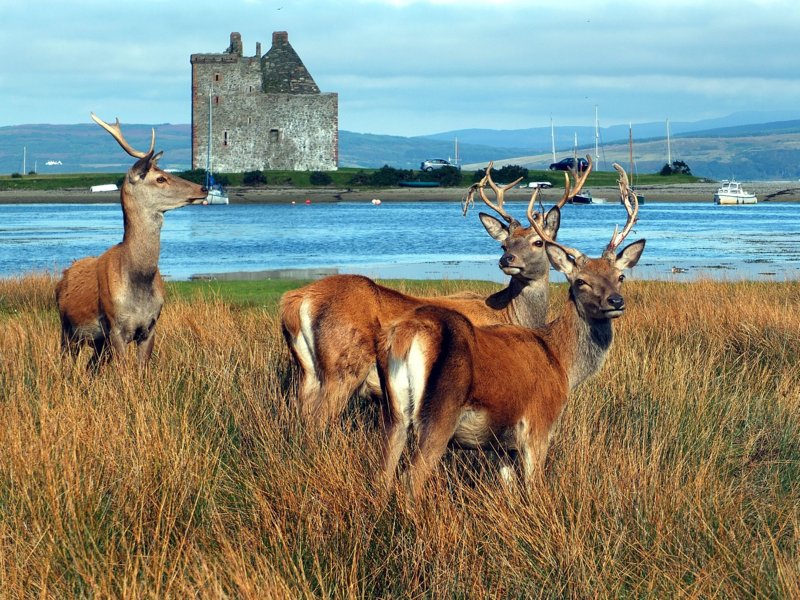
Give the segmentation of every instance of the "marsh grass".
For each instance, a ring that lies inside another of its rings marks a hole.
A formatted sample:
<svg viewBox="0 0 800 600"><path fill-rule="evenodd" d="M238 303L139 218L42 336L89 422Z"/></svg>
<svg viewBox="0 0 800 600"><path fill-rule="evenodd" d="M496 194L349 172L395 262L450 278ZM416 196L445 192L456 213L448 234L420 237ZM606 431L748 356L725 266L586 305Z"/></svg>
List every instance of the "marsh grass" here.
<svg viewBox="0 0 800 600"><path fill-rule="evenodd" d="M377 464L373 413L357 409L321 440L302 430L293 416L293 374L280 337L273 303L233 302L221 291L190 295L173 292L162 314L151 371L141 374L129 364L90 377L82 366L60 358L52 281L47 275L0 280L0 588L3 597L221 598L392 597L466 598L705 597L800 597L800 284L632 282L626 285L630 313L617 322L615 345L602 373L574 393L565 410L548 457L546 481L525 494L512 494L498 485L491 458L452 451L426 490L426 497L414 513L378 496L370 483ZM464 289L454 282L427 291L439 293ZM555 305L563 302L564 286L554 286Z"/></svg>

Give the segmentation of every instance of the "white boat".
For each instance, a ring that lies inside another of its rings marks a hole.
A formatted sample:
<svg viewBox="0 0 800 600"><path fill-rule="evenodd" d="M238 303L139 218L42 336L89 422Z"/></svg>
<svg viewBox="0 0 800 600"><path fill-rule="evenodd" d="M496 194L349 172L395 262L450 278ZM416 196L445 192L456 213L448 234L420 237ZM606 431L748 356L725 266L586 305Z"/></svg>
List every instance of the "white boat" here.
<svg viewBox="0 0 800 600"><path fill-rule="evenodd" d="M115 184L102 184L90 186L90 192L94 193L103 192L112 192L118 190L118 186Z"/></svg>
<svg viewBox="0 0 800 600"><path fill-rule="evenodd" d="M204 202L207 204L229 204L229 198L227 193L221 185L217 184L213 184L208 189L208 194ZM213 181L213 176L210 180Z"/></svg>
<svg viewBox="0 0 800 600"><path fill-rule="evenodd" d="M757 204L757 198L755 194L747 192L743 190L740 183L735 180L723 180L721 186L714 195L713 200L715 204L724 205L749 204Z"/></svg>

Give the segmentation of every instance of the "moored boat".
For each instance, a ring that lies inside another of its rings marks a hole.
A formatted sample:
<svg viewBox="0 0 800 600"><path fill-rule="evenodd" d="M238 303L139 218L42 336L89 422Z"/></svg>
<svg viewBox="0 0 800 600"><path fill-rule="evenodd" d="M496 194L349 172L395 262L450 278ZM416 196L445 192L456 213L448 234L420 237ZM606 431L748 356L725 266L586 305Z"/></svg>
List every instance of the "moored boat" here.
<svg viewBox="0 0 800 600"><path fill-rule="evenodd" d="M398 185L402 187L428 188L440 186L440 182L436 181L407 181L399 181Z"/></svg>
<svg viewBox="0 0 800 600"><path fill-rule="evenodd" d="M577 194L570 199L568 203L577 204L605 204L606 198L593 197L589 190L583 190L581 193Z"/></svg>
<svg viewBox="0 0 800 600"><path fill-rule="evenodd" d="M713 198L714 204L723 205L750 204L757 204L757 198L755 194L747 192L742 188L740 183L735 180L723 180L721 185L718 189Z"/></svg>

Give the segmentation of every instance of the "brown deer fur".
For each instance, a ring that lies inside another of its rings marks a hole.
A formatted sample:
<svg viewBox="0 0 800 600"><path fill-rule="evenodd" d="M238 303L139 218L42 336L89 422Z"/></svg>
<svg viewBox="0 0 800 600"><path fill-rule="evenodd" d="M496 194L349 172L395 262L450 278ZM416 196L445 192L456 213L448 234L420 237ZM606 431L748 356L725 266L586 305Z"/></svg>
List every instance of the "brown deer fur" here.
<svg viewBox="0 0 800 600"><path fill-rule="evenodd" d="M98 257L89 257L78 260L65 270L56 287L56 298L61 320L61 343L63 351L75 354L82 345L90 345L94 350L91 364L96 365L100 359L109 356L109 350L122 356L128 343L136 342L139 364L146 364L153 349L155 327L164 301L164 287L158 268L160 248L160 232L163 222L163 213L205 198L208 192L201 186L165 172L156 165L161 153L154 155L152 145L149 153L136 153L126 144L117 124L109 126L92 117L108 130L128 153L140 158L127 173L121 188L124 234L122 242L112 247Z"/></svg>
<svg viewBox="0 0 800 600"><path fill-rule="evenodd" d="M342 413L349 398L358 393L379 398L381 394L376 369L377 338L383 327L414 307L429 303L462 313L474 324L512 323L533 327L546 321L549 296L549 266L541 238L532 227L524 227L516 221L507 226L488 214L481 213L480 218L490 236L501 242L504 251L499 266L512 277L504 289L487 297L475 294L428 298L410 296L380 285L365 277L356 275L338 275L325 278L284 294L280 306L280 315L284 336L299 373L298 405L302 416L309 426L326 425ZM552 238L557 235L561 212L550 210L544 220L544 228Z"/></svg>
<svg viewBox="0 0 800 600"><path fill-rule="evenodd" d="M592 259L581 254L571 255L561 246L547 242L546 251L553 267L565 274L569 283L569 298L559 316L547 326L532 329L511 325L478 326L457 312L438 306L420 306L382 332L378 371L387 396L384 402L383 485L391 487L403 448L412 428L418 440L408 468L407 491L411 498L419 497L426 479L452 440L465 447L488 447L500 450L503 477L509 479L513 473L508 452L517 451L525 482L530 484L533 474L543 466L552 430L565 405L570 390L601 369L612 340L611 321L624 313L624 300L620 293L624 269L636 265L646 242L639 239L615 255L607 249L602 258Z"/></svg>

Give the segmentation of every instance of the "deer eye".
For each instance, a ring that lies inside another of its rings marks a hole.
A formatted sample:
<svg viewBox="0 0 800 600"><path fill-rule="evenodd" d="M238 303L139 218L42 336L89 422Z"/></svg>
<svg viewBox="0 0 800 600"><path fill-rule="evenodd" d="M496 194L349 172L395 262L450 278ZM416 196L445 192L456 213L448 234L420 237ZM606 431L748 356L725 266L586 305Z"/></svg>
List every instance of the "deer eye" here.
<svg viewBox="0 0 800 600"><path fill-rule="evenodd" d="M575 279L575 285L580 287L582 286L586 286L588 285L587 282L581 279L577 279L576 281Z"/></svg>
<svg viewBox="0 0 800 600"><path fill-rule="evenodd" d="M164 176L160 176L157 178L157 182L162 184L166 182L167 180Z"/></svg>
<svg viewBox="0 0 800 600"><path fill-rule="evenodd" d="M541 247L544 245L543 241L539 239L539 240L534 241L533 244L536 247Z"/></svg>
<svg viewBox="0 0 800 600"><path fill-rule="evenodd" d="M622 282L625 280L625 275L623 274L622 273L619 277L619 281Z"/></svg>

